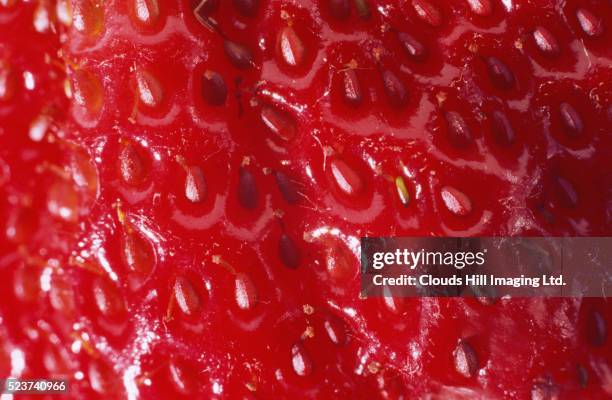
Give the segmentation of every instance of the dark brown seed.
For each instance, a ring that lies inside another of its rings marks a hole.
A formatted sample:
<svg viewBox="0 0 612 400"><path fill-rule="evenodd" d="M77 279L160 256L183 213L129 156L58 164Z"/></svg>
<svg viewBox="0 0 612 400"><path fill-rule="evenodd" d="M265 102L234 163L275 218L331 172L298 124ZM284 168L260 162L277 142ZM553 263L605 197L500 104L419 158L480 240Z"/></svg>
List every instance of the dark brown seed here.
<svg viewBox="0 0 612 400"><path fill-rule="evenodd" d="M226 102L227 94L227 87L221 75L215 72L207 70L203 74L201 82L201 91L203 99L210 105L217 106L221 106Z"/></svg>
<svg viewBox="0 0 612 400"><path fill-rule="evenodd" d="M588 380L589 376L588 377L588 372L581 364L577 365L577 375L579 383L582 388L586 388L588 384Z"/></svg>
<svg viewBox="0 0 612 400"><path fill-rule="evenodd" d="M369 18L370 16L370 7L367 1L368 0L354 0L355 6L357 10L358 15L363 19Z"/></svg>
<svg viewBox="0 0 612 400"><path fill-rule="evenodd" d="M299 250L292 239L284 233L282 233L279 240L279 252L280 258L283 264L289 268L294 269L298 268L300 263L300 255Z"/></svg>
<svg viewBox="0 0 612 400"><path fill-rule="evenodd" d="M200 202L204 200L206 196L206 184L203 172L201 168L197 166L192 166L185 169L187 173L185 183L185 195L188 200L194 203Z"/></svg>
<svg viewBox="0 0 612 400"><path fill-rule="evenodd" d="M475 351L472 346L465 341L461 339L453 352L454 362L455 368L458 373L463 376L467 378L474 377L478 369L478 360Z"/></svg>
<svg viewBox="0 0 612 400"><path fill-rule="evenodd" d="M584 126L581 118L578 112L569 103L564 102L560 104L559 109L562 121L567 132L571 136L579 136L583 131Z"/></svg>
<svg viewBox="0 0 612 400"><path fill-rule="evenodd" d="M330 13L335 19L342 20L348 18L350 11L350 5L349 0L329 0L328 4Z"/></svg>
<svg viewBox="0 0 612 400"><path fill-rule="evenodd" d="M515 81L514 75L508 67L500 60L494 57L488 57L487 62L490 78L493 84L499 88L504 90L508 90L514 87Z"/></svg>
<svg viewBox="0 0 612 400"><path fill-rule="evenodd" d="M360 85L356 71L353 69L348 69L344 71L343 76L344 98L350 104L355 106L360 104L362 100L362 97Z"/></svg>
<svg viewBox="0 0 612 400"><path fill-rule="evenodd" d="M444 112L444 114L448 127L447 131L449 139L451 143L454 147L460 148L464 148L470 145L472 141L472 136L471 131L464 119L463 119L459 113L452 111L447 111L449 112Z"/></svg>
<svg viewBox="0 0 612 400"><path fill-rule="evenodd" d="M298 202L300 198L299 194L297 190L296 185L292 179L284 173L280 171L276 171L274 174L276 182L283 197L289 204L294 204Z"/></svg>
<svg viewBox="0 0 612 400"><path fill-rule="evenodd" d="M252 55L249 49L244 46L228 40L225 40L224 47L226 54L234 66L240 69L246 69L253 65Z"/></svg>
<svg viewBox="0 0 612 400"><path fill-rule="evenodd" d="M247 209L252 210L256 208L258 203L258 192L255 178L253 174L245 167L241 167L239 172L238 193L238 198L239 202L243 207Z"/></svg>
<svg viewBox="0 0 612 400"><path fill-rule="evenodd" d="M398 33L398 37L403 47L407 53L412 59L416 61L420 61L424 59L426 55L426 47L420 42L412 36L403 32Z"/></svg>
<svg viewBox="0 0 612 400"><path fill-rule="evenodd" d="M557 41L550 31L540 25L534 30L533 35L534 39L537 45L542 52L547 55L555 55L559 53L559 46Z"/></svg>
<svg viewBox="0 0 612 400"><path fill-rule="evenodd" d="M555 223L556 220L554 216L548 208L543 204L541 204L537 206L536 205L535 209L540 216L545 220L547 224L551 225Z"/></svg>
<svg viewBox="0 0 612 400"><path fill-rule="evenodd" d="M583 8L577 10L576 15L579 23L582 29L588 36L592 37L596 37L600 36L603 32L603 23L601 19L591 12Z"/></svg>
<svg viewBox="0 0 612 400"><path fill-rule="evenodd" d="M495 138L499 144L506 146L510 145L514 142L515 136L512 126L509 120L505 115L505 114L499 111L493 111L491 117L492 115L492 123L493 131Z"/></svg>
<svg viewBox="0 0 612 400"><path fill-rule="evenodd" d="M556 177L557 191L560 199L563 204L567 207L573 208L577 206L578 202L578 196L576 191L573 185L567 180L561 177Z"/></svg>
<svg viewBox="0 0 612 400"><path fill-rule="evenodd" d="M387 70L388 71L384 71L382 75L386 94L392 106L397 107L402 107L407 101L408 96L407 91L404 85L400 79L391 71Z"/></svg>
<svg viewBox="0 0 612 400"><path fill-rule="evenodd" d="M607 336L607 325L605 320L601 313L597 311L593 311L588 317L587 326L587 333L588 339L590 344L595 347L599 347L603 346L606 340Z"/></svg>
<svg viewBox="0 0 612 400"><path fill-rule="evenodd" d="M541 382L533 385L531 392L531 400L559 400L559 389L555 383L549 382Z"/></svg>
<svg viewBox="0 0 612 400"><path fill-rule="evenodd" d="M259 1L257 0L232 0L235 7L242 15L250 17L254 16L257 12Z"/></svg>

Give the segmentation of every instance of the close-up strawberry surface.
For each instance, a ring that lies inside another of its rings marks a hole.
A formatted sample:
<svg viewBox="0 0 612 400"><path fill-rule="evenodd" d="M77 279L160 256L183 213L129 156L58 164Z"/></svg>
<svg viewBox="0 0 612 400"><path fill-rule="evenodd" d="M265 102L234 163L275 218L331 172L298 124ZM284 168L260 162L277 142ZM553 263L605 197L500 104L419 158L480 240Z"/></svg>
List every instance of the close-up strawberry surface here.
<svg viewBox="0 0 612 400"><path fill-rule="evenodd" d="M605 0L32 0L0 0L0 378L69 380L68 398L171 399L612 399L612 308L605 298L362 298L359 273L360 238L379 236L607 236L612 230L612 2Z"/></svg>

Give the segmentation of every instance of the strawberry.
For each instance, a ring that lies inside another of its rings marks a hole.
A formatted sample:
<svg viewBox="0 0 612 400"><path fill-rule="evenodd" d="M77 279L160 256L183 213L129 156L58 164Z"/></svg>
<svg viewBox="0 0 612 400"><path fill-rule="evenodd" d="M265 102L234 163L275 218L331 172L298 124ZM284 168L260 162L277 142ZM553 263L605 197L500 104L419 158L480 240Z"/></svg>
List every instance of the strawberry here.
<svg viewBox="0 0 612 400"><path fill-rule="evenodd" d="M41 2L57 12L50 25L59 32L69 82L67 116L57 113L51 119L58 129L45 134L46 161L53 182L31 190L34 199L51 197L46 206L34 207L54 228L38 228L40 240L18 238L4 251L11 263L4 283L15 310L2 309L4 353L27 362L5 363L14 375L70 377L73 397L185 398L466 398L597 399L612 396L611 346L607 331L612 309L598 299L504 299L496 301L438 298L403 298L359 299L358 267L360 236L606 235L611 227L608 149L610 145L610 7L604 1L538 1L527 4L481 0L444 2L431 0L390 1L336 0L291 2L246 0L134 1L60 0L56 4Z"/></svg>

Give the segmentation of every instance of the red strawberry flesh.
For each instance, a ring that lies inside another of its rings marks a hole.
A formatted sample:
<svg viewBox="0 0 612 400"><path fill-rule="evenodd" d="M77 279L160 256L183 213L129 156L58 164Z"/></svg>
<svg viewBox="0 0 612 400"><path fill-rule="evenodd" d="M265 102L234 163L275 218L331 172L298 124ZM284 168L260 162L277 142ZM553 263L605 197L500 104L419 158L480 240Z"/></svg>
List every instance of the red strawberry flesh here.
<svg viewBox="0 0 612 400"><path fill-rule="evenodd" d="M602 236L611 233L610 137L612 12L607 1L537 1L530 3L480 0L458 1L252 1L64 0L0 4L0 37L12 38L0 44L0 209L5 221L0 249L0 274L5 301L0 304L0 376L69 378L74 398L361 398L365 399L446 398L604 399L612 396L612 345L608 336L612 309L603 299L455 299L359 298L359 237L369 236ZM41 6L50 13L47 23L39 18Z"/></svg>

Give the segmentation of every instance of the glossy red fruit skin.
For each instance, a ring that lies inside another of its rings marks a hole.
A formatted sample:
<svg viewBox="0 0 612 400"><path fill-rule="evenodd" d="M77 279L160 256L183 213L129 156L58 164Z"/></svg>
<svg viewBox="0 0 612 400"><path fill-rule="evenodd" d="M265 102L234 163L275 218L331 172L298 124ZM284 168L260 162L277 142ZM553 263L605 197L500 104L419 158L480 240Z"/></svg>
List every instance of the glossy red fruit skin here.
<svg viewBox="0 0 612 400"><path fill-rule="evenodd" d="M506 10L501 3L420 0L405 2L359 1L348 3L261 1L145 2L148 10L160 9L148 19L135 16L133 4L75 0L74 9L83 19L63 28L62 52L72 84L68 108L61 92L61 75L35 99L70 113L52 117L66 137L34 145L22 133L36 115L11 113L7 125L16 128L4 157L12 170L3 209L13 236L3 244L3 293L9 293L11 308L2 306L1 355L26 355L23 376L84 374L73 386L75 398L135 397L146 398L391 398L472 396L492 398L542 396L556 392L560 398L605 398L610 360L610 307L596 299L513 299L484 304L474 299L359 299L358 237L380 235L600 235L609 233L608 168L610 72L607 29L600 34L575 18L580 4L548 2ZM78 198L68 219L49 204L45 187L63 187ZM555 58L542 53L531 32L544 23L561 47ZM31 38L33 4L19 6L24 38ZM599 16L605 29L610 25L610 12L594 1L587 22ZM191 166L200 168L207 190L189 190ZM72 179L74 154L81 154L89 179ZM38 186L36 171L45 163L53 165ZM134 85L139 70L150 72L147 85ZM407 46L404 31L424 48ZM55 37L48 52L56 55L59 44ZM10 203L11 194L33 202ZM19 154L38 154L26 163ZM0 367L10 373L14 365L4 362ZM579 40L584 52L571 51ZM348 85L342 71L351 71Z"/></svg>
<svg viewBox="0 0 612 400"><path fill-rule="evenodd" d="M66 250L74 245L77 234L74 224L82 194L81 190L73 187L72 177L64 168L71 162L64 157L68 143L50 138L55 137L64 119L68 102L63 91L63 63L57 55L60 45L57 35L53 33L51 22L45 18L51 4L12 2L0 2L0 105L0 265L0 289L4 295L0 305L0 377L16 376L16 363L23 362L24 369L18 374L26 379L54 374L68 374L76 364L65 343L50 340L51 335L61 335L70 327L63 316L56 315L54 320L48 319L49 309L61 308L67 314L74 310L74 301L66 287L66 274L53 274L54 289L50 290L41 280L45 272L67 261ZM46 295L45 289L49 291L47 307L41 307L41 298Z"/></svg>

